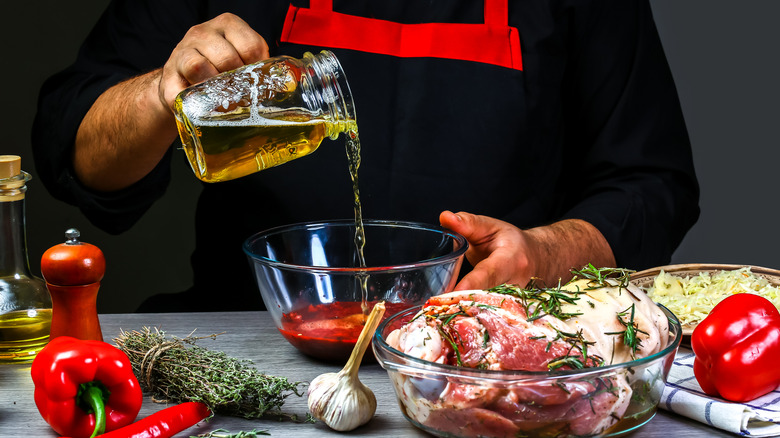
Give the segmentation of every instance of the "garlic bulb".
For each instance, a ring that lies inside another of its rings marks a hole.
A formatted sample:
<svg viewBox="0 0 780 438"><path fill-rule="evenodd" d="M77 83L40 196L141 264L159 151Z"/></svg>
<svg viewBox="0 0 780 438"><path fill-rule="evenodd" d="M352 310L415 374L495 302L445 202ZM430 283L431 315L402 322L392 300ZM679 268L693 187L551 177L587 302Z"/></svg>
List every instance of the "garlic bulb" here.
<svg viewBox="0 0 780 438"><path fill-rule="evenodd" d="M308 407L312 415L326 424L331 428L338 431L350 431L368 422L374 415L376 408L376 399L374 393L358 379L358 371L360 363L385 310L385 302L379 302L373 308L359 337L347 363L343 369L337 373L325 373L315 378L310 384L308 390Z"/></svg>
<svg viewBox="0 0 780 438"><path fill-rule="evenodd" d="M350 431L368 422L374 415L376 408L376 398L372 391L356 378L340 373L327 373L319 376L311 382L308 403L312 415L326 423L331 428L338 431Z"/></svg>

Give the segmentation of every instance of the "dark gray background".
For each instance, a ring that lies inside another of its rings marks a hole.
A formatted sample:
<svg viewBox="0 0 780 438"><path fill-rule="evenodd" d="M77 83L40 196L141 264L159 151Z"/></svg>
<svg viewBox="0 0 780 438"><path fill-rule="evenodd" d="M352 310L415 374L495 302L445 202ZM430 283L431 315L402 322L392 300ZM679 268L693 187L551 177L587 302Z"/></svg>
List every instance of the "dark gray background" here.
<svg viewBox="0 0 780 438"><path fill-rule="evenodd" d="M780 10L780 0L652 0L656 20L677 85L694 150L695 163L702 189L701 202L702 216L673 257L673 263L707 262L749 264L780 268L777 196L780 136L780 84L780 26L776 25ZM114 237L91 226L78 210L51 198L35 175L30 148L30 133L39 87L45 78L71 63L81 42L108 2L104 0L66 1L40 0L25 2L7 2L4 24L0 29L3 53L2 84L5 104L1 108L2 131L8 134L0 147L0 154L22 155L22 167L35 178L28 184L27 209L27 233L30 264L34 275L40 275L40 257L47 248L64 241L64 231L72 226L81 230L82 240L99 246L106 255L107 270L98 299L98 310L103 313L132 312L149 293L184 291L191 283L190 254L193 248L193 212L200 185L182 160L175 160L173 183L163 197L129 232Z"/></svg>

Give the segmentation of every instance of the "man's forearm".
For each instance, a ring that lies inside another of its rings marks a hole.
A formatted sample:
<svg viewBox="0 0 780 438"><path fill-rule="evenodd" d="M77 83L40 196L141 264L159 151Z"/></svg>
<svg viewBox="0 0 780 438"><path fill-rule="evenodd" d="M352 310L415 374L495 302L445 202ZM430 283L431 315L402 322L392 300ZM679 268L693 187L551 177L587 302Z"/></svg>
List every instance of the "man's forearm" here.
<svg viewBox="0 0 780 438"><path fill-rule="evenodd" d="M99 191L113 191L127 187L147 175L159 162L176 137L177 133L173 114L158 98L158 87L161 70L154 71L125 81L107 90L95 102L81 123L76 138L73 157L74 169L81 183L90 188Z"/></svg>
<svg viewBox="0 0 780 438"><path fill-rule="evenodd" d="M580 269L590 263L597 267L615 267L616 262L612 251L608 243L601 233L592 225L586 221L574 219L557 222L548 226L539 227L527 230L528 235L537 243L533 246L538 253L534 256L537 266L537 275L549 282L559 279L566 281L571 278L570 268Z"/></svg>

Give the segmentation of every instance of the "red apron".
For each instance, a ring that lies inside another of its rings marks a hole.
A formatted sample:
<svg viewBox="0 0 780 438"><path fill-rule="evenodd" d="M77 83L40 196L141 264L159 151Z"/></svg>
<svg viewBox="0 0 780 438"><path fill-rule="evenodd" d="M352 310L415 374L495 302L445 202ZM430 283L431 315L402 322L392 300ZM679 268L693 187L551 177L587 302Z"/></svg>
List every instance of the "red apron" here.
<svg viewBox="0 0 780 438"><path fill-rule="evenodd" d="M452 2L439 9L430 5L418 16L392 3L336 1L328 0L311 0L309 8L290 6L280 38L279 53L299 57L306 51L333 50L342 65L353 95L362 148L360 188L366 218L410 220L437 223L439 213L446 208L502 217L521 209L530 223L545 222L550 208L543 208L535 186L547 183L541 177L547 160L559 158L553 148L525 147L530 132L518 28L509 26L507 0L471 1ZM333 196L333 190L350 190L344 151L340 138L337 143L326 139L312 160L300 160L277 181L290 193L310 193L321 189L322 206L311 196L302 197L300 209L309 210L314 218L338 204L347 218L351 209L349 195ZM345 186L343 189L312 187L301 181L292 181L288 176L311 173ZM422 188L433 195L421 205L418 193ZM444 17L459 23L425 22ZM401 16L407 23L393 22Z"/></svg>
<svg viewBox="0 0 780 438"><path fill-rule="evenodd" d="M516 28L508 26L508 9L507 0L485 0L484 13L484 24L454 23L437 23L405 24L338 13L333 11L332 0L310 0L310 9L290 6L285 21L281 41L306 45L315 45L402 57L428 57L454 59L487 63L522 70L522 63L519 36Z"/></svg>

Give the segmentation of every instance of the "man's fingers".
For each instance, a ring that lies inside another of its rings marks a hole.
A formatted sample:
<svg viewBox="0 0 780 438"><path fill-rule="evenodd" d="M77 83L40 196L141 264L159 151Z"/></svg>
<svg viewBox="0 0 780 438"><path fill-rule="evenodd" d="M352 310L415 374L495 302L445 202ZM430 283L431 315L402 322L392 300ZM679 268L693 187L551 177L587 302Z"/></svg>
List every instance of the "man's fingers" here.
<svg viewBox="0 0 780 438"><path fill-rule="evenodd" d="M462 235L467 239L472 246L481 244L489 241L495 232L494 227L489 224L483 223L482 217L465 212L454 213L450 211L445 211L440 214L440 225Z"/></svg>
<svg viewBox="0 0 780 438"><path fill-rule="evenodd" d="M194 27L190 30L185 38L191 38L190 43L220 72L224 72L268 58L268 47L266 41L243 20L239 17L228 12L215 18L210 21Z"/></svg>
<svg viewBox="0 0 780 438"><path fill-rule="evenodd" d="M462 221L461 217L454 213L447 210L440 213L439 221L442 226L449 229L453 231L459 232L458 229L462 227Z"/></svg>
<svg viewBox="0 0 780 438"><path fill-rule="evenodd" d="M482 285L486 285L489 282L487 273L483 271L479 271L473 270L464 276L458 283L453 290L459 291L466 290L482 290L486 288Z"/></svg>
<svg viewBox="0 0 780 438"><path fill-rule="evenodd" d="M219 73L219 68L212 63L209 58L198 50L192 49L186 51L179 54L178 59L178 66L177 70L180 76L187 86L199 83Z"/></svg>
<svg viewBox="0 0 780 438"><path fill-rule="evenodd" d="M234 14L224 13L207 22L191 27L177 46L164 66L159 88L160 100L171 109L176 95L182 90L191 85L197 84L220 73L235 69L244 65L264 60L270 55L266 41L243 20Z"/></svg>
<svg viewBox="0 0 780 438"><path fill-rule="evenodd" d="M247 25L238 27L231 27L225 30L225 39L230 42L236 50L237 54L240 58L240 64L245 65L250 64L264 60L269 57L269 49L266 40Z"/></svg>
<svg viewBox="0 0 780 438"><path fill-rule="evenodd" d="M455 290L485 290L497 286L506 282L507 278L504 266L505 262L500 255L486 258L475 265L471 272L465 275L456 286Z"/></svg>

